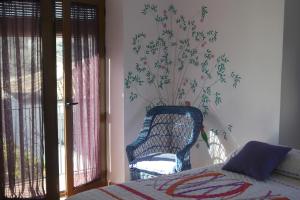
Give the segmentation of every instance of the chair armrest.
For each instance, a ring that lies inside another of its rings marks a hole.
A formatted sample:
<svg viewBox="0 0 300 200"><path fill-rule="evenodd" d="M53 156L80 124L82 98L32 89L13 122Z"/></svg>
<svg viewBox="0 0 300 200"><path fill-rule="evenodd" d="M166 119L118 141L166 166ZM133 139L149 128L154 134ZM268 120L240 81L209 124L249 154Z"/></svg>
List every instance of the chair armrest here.
<svg viewBox="0 0 300 200"><path fill-rule="evenodd" d="M186 157L190 151L190 150L192 146L191 144L191 146L187 146L182 150L177 153L176 154L176 171L178 172L188 169L185 165L186 162L189 162L188 160L186 161Z"/></svg>
<svg viewBox="0 0 300 200"><path fill-rule="evenodd" d="M186 170L188 166L185 166L185 159L188 154L193 146L196 142L198 138L199 134L194 134L188 143L183 149L176 153L176 170L179 171ZM188 162L190 163L189 160Z"/></svg>
<svg viewBox="0 0 300 200"><path fill-rule="evenodd" d="M126 151L129 163L130 162L132 162L136 157L134 155L134 151L145 142L146 142L146 138L147 138L146 134L142 131L142 133L141 131L138 137L135 141L130 144L126 146Z"/></svg>

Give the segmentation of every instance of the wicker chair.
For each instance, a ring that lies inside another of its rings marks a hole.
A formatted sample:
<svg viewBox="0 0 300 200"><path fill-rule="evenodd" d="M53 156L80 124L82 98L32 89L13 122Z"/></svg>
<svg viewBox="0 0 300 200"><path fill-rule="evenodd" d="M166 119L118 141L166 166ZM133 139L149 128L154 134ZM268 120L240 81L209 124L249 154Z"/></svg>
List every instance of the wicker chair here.
<svg viewBox="0 0 300 200"><path fill-rule="evenodd" d="M164 174L168 174L183 171L191 168L190 157L190 149L196 141L203 126L202 124L203 118L201 111L195 107L187 106L157 106L148 111L144 120L144 126L137 139L131 144L126 147L129 164L131 179L133 180L150 178Z"/></svg>

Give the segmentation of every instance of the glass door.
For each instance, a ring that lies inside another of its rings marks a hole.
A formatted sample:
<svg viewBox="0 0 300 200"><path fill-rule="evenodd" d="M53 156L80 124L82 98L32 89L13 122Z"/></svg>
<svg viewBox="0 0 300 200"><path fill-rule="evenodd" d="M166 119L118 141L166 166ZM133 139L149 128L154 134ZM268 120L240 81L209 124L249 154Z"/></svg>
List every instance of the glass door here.
<svg viewBox="0 0 300 200"><path fill-rule="evenodd" d="M104 76L105 72L104 67L104 29L100 28L100 21L104 19L101 14L100 1L91 1L86 0L82 1L63 1L63 38L64 72L65 126L66 183L66 189L67 195L73 194L92 187L99 187L106 184L106 158L105 135L105 93Z"/></svg>

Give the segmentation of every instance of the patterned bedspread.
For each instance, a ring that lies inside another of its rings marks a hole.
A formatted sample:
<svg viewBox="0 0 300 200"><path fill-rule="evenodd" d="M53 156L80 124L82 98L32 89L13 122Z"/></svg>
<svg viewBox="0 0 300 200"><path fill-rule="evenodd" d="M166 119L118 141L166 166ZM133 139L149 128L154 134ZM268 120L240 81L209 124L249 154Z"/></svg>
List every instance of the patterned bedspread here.
<svg viewBox="0 0 300 200"><path fill-rule="evenodd" d="M141 200L149 200L156 199L160 200L169 199L224 199L249 200L284 200L288 199L295 200L300 200L300 188L287 184L283 183L277 179L271 177L266 181L263 182L255 180L246 176L222 170L220 165L217 165L206 168L201 168L189 170L184 172L166 176L161 176L153 179L130 182L92 190L84 192L69 198L68 200L110 200L114 199L121 200Z"/></svg>

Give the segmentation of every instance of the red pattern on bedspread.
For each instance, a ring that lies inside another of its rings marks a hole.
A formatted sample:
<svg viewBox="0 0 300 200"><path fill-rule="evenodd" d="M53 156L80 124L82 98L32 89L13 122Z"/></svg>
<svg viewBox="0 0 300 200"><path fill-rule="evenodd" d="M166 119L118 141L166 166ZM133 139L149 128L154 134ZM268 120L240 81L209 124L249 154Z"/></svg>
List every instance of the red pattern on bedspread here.
<svg viewBox="0 0 300 200"><path fill-rule="evenodd" d="M118 200L127 199L126 196L130 195L139 199L152 200L157 199L157 196L153 195L153 191L157 193L163 193L165 197L177 199L228 199L253 200L257 199L266 200L287 200L290 198L283 196L276 191L266 190L262 192L255 193L248 198L242 195L249 189L253 189L253 184L249 182L231 176L227 176L223 173L216 171L211 171L205 168L204 170L190 173L182 173L175 175L158 177L153 179L136 181L112 186L113 187L100 188L101 191Z"/></svg>
<svg viewBox="0 0 300 200"><path fill-rule="evenodd" d="M194 198L201 199L210 198L225 197L229 197L236 196L244 192L252 184L245 182L239 182L241 181L236 182L235 180L222 184L218 184L211 186L207 186L204 184L213 181L217 182L219 177L224 177L224 175L220 173L216 172L209 172L205 173L180 179L168 187L165 194L175 197ZM230 189L218 193L219 188L228 188ZM209 177L208 182L202 180ZM186 189L181 193L181 188ZM196 180L194 183L190 181ZM194 192L197 191L196 194L190 192ZM216 193L213 192L216 191Z"/></svg>
<svg viewBox="0 0 300 200"><path fill-rule="evenodd" d="M124 199L120 198L112 193L102 188L98 188L99 190L114 198L115 199L119 200L123 200Z"/></svg>

